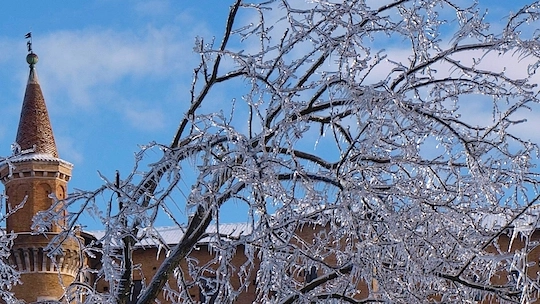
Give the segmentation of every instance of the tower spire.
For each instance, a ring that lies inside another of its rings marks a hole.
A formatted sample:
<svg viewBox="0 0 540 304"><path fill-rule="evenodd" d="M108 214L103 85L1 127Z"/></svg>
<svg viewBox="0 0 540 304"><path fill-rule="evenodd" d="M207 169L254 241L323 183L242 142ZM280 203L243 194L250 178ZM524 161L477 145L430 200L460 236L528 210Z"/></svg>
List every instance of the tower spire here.
<svg viewBox="0 0 540 304"><path fill-rule="evenodd" d="M18 234L13 243L8 261L20 274L21 284L13 286L11 290L15 296L26 303L42 302L46 300L58 301L64 293L64 287L76 281L82 262L79 241L77 237L66 236L63 240L58 254L48 253L49 242L60 233L65 225L65 217L46 228L46 232L38 234L32 233L33 219L38 212L49 210L54 206L58 207L56 213L62 216L62 200L66 199L68 182L71 176L73 165L59 158L47 110L35 69L39 57L32 51L31 39L28 43L28 54L26 58L30 68L28 81L22 107L16 140L15 155L7 162L0 163L0 181L5 185L6 201L6 211L16 211L7 218L5 231ZM28 33L26 39L32 38ZM52 195L58 200L53 200Z"/></svg>
<svg viewBox="0 0 540 304"><path fill-rule="evenodd" d="M58 158L58 153L48 113L42 91L39 83L35 66L38 61L38 56L32 50L31 40L28 40L28 53L26 60L29 65L30 70L21 112L16 140L22 151L32 152L38 154L46 154ZM30 33L26 37L31 39Z"/></svg>

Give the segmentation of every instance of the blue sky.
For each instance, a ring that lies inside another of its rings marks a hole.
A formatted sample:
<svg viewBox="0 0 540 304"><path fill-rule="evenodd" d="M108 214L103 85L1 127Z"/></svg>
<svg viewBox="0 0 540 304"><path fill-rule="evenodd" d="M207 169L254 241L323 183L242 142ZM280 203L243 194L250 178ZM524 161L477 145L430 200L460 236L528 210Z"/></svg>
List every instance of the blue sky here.
<svg viewBox="0 0 540 304"><path fill-rule="evenodd" d="M26 49L25 32L33 31L33 49L40 59L37 65L37 71L47 104L61 157L73 163L75 167L70 188L91 189L100 183L96 170L109 175L117 169L124 171L131 169L133 153L138 150L137 145L155 141L169 143L186 107L192 71L198 60L192 51L195 35L211 36L219 34L227 13L227 1L198 1L190 6L188 1L177 7L172 1L133 1L129 2L99 0L82 2L66 1L32 1L24 4L15 2L3 3L0 12L0 103L3 118L0 122L0 155L10 155L10 144L14 141L29 67L25 63Z"/></svg>
<svg viewBox="0 0 540 304"><path fill-rule="evenodd" d="M25 63L26 49L25 33L31 31L33 35L33 49L40 58L37 70L48 108L61 158L75 164L70 189L93 189L101 184L97 170L112 178L115 170L128 173L133 166L133 156L139 145L153 141L169 143L184 112L187 108L192 72L199 59L192 51L195 37L220 37L231 1L223 0L175 1L171 0L127 1L106 0L78 1L57 0L53 1L5 1L0 4L0 104L2 116L0 120L0 155L11 155L10 145L14 142L29 66ZM510 9L501 5L520 5L528 1L485 1L480 3L494 11Z"/></svg>

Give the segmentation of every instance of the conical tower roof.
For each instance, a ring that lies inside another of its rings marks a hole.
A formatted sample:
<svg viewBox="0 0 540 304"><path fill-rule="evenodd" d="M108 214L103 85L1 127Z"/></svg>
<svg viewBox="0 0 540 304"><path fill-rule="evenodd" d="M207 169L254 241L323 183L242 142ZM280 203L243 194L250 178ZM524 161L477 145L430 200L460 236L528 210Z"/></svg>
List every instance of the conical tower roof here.
<svg viewBox="0 0 540 304"><path fill-rule="evenodd" d="M26 57L30 67L30 71L21 112L16 140L22 151L30 149L37 154L46 154L58 159L58 153L48 113L42 91L40 86L35 68L38 58L36 54L31 53Z"/></svg>

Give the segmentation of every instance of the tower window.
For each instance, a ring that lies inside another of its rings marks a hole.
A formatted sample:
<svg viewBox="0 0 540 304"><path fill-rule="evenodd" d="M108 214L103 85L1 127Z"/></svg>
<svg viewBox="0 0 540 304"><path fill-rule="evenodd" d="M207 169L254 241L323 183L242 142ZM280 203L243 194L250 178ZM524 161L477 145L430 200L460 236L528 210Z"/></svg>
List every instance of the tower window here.
<svg viewBox="0 0 540 304"><path fill-rule="evenodd" d="M142 288L142 281L140 280L134 280L133 283L132 289L131 296L128 302L128 304L133 304L137 303L137 299L141 292Z"/></svg>
<svg viewBox="0 0 540 304"><path fill-rule="evenodd" d="M312 266L306 271L305 275L305 279L306 283L309 283L316 279L318 275L317 274L317 270L316 266Z"/></svg>
<svg viewBox="0 0 540 304"><path fill-rule="evenodd" d="M203 303L214 304L216 300L217 296L217 289L216 282L211 278L201 278L200 280L199 291L199 299L200 303Z"/></svg>

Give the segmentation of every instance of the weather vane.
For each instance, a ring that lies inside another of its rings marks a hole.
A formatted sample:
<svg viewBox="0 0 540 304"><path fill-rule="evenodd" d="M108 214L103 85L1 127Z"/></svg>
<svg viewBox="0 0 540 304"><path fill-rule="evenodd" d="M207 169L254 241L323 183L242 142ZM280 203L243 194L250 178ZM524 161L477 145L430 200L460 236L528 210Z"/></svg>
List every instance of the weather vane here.
<svg viewBox="0 0 540 304"><path fill-rule="evenodd" d="M31 32L29 32L25 35L25 39L28 39L27 44L28 51L29 53L33 53L32 48L32 36Z"/></svg>
<svg viewBox="0 0 540 304"><path fill-rule="evenodd" d="M28 53L26 57L26 60L29 65L32 70L34 66L38 61L38 56L33 52L32 47L32 37L31 32L29 32L25 35L25 39L28 39L27 43Z"/></svg>

